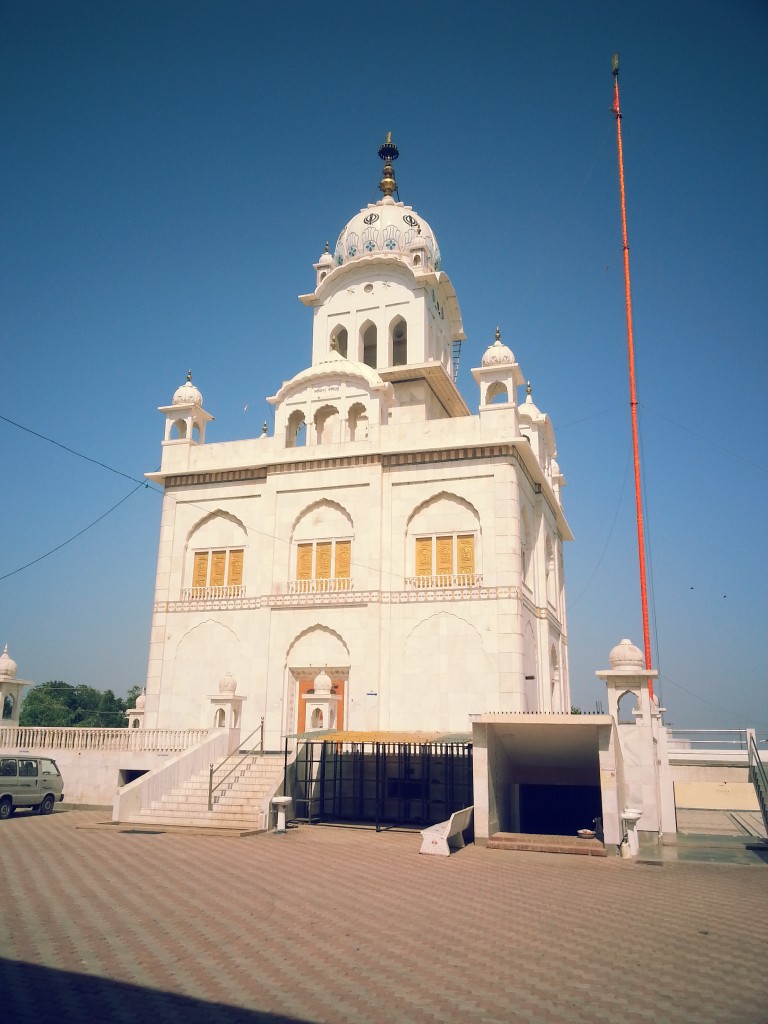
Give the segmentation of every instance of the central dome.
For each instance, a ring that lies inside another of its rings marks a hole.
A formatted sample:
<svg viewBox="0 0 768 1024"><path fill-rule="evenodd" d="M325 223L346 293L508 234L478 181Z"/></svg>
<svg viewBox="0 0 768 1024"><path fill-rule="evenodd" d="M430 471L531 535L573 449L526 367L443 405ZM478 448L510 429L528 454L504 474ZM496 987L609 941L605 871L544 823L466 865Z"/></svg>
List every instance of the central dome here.
<svg viewBox="0 0 768 1024"><path fill-rule="evenodd" d="M395 200L390 196L384 196L381 200L364 208L350 220L339 235L334 252L334 263L339 266L357 259L380 253L406 254L413 242L421 241L426 249L425 263L433 270L440 270L440 251L432 228L413 208Z"/></svg>

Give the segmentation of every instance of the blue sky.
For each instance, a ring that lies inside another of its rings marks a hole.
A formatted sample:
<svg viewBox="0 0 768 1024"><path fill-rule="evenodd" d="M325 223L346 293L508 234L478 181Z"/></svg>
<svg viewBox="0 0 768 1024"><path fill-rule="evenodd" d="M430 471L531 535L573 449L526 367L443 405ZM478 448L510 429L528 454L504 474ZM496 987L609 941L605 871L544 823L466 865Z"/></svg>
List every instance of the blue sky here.
<svg viewBox="0 0 768 1024"><path fill-rule="evenodd" d="M431 222L461 304L466 334L459 383L472 409L479 398L471 375L498 324L532 385L534 400L553 420L567 486L563 502L576 539L565 551L573 702L591 710L604 694L594 676L619 638L642 642L631 467L621 244L610 57L619 50L638 380L654 604L654 649L668 721L679 727L768 727L765 686L767 443L766 134L768 9L760 0L674 2L402 3L269 4L188 0L11 1L0 4L2 260L0 284L1 415L137 479L158 466L165 405L191 366L214 421L210 441L254 436L271 413L263 399L310 360L311 315L295 298L313 287L312 263L358 208L377 198L378 146L389 129L402 153L396 168L401 197ZM4 500L0 504L0 642L7 641L23 677L125 690L145 677L160 507L160 495L142 488L80 538L22 572L13 571L71 537L128 495L136 484L0 420Z"/></svg>

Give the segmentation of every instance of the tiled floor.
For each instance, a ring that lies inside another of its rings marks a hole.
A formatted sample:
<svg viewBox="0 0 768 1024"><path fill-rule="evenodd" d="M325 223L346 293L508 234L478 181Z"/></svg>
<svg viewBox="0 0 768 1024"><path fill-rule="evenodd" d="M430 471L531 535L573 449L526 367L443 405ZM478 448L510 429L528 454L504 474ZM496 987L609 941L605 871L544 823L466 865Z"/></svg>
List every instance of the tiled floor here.
<svg viewBox="0 0 768 1024"><path fill-rule="evenodd" d="M494 851L471 846L449 858L418 856L419 835L310 827L241 839L78 829L103 817L97 811L58 811L47 819L20 814L0 826L0 1020L20 1024L106 1024L150 1021L154 1024L329 1022L471 1022L481 1024L587 1022L678 1024L767 1024L768 1010L768 865L682 862L636 863L623 860Z"/></svg>

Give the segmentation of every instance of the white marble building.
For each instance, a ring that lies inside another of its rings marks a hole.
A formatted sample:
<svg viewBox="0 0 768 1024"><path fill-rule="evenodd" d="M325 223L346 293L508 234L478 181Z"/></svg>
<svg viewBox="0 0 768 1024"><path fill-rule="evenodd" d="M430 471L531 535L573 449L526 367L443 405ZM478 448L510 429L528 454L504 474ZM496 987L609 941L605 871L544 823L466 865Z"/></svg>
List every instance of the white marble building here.
<svg viewBox="0 0 768 1024"><path fill-rule="evenodd" d="M443 268L434 231L419 213L395 198L394 145L388 140L379 152L385 162L380 200L356 213L315 265L315 288L300 300L313 311L312 363L274 394L275 435L213 444L205 436L211 416L190 377L161 410L166 420L160 471L148 476L165 488L144 715L145 728L211 726L211 697L226 672L235 677L243 703L243 738L265 717L267 748L276 749L285 735L316 728L469 733L470 715L496 711L566 711L570 708L562 546L571 536L561 505L561 477L550 420L527 398L517 404L524 377L512 352L497 335L472 373L478 387L474 414L454 383L452 350L465 336L457 296ZM331 679L330 694L313 693L321 670Z"/></svg>

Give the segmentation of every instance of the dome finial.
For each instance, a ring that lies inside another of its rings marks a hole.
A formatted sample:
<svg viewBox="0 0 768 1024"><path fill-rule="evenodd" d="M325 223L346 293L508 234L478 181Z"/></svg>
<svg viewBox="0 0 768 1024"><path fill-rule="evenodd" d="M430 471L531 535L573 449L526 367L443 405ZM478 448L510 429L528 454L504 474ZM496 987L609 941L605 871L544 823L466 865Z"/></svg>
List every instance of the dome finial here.
<svg viewBox="0 0 768 1024"><path fill-rule="evenodd" d="M329 253L330 252L329 247L329 243L327 240L325 243L325 247L324 251L325 253Z"/></svg>
<svg viewBox="0 0 768 1024"><path fill-rule="evenodd" d="M496 343L500 343L500 338L501 338L499 326L496 327L495 335L495 339Z"/></svg>
<svg viewBox="0 0 768 1024"><path fill-rule="evenodd" d="M268 425L266 419L263 423L262 430L262 436L266 436L268 431Z"/></svg>
<svg viewBox="0 0 768 1024"><path fill-rule="evenodd" d="M398 147L392 141L391 132L387 132L386 141L378 150L378 155L384 162L384 168L381 180L379 186L380 191L386 196L392 196L397 189L397 184L395 179L392 165L392 161L397 159L399 155Z"/></svg>
<svg viewBox="0 0 768 1024"><path fill-rule="evenodd" d="M192 372L191 367L188 371L186 379L187 382L190 383L192 382Z"/></svg>
<svg viewBox="0 0 768 1024"><path fill-rule="evenodd" d="M532 389L530 380L527 380L526 394L530 397L532 393Z"/></svg>

